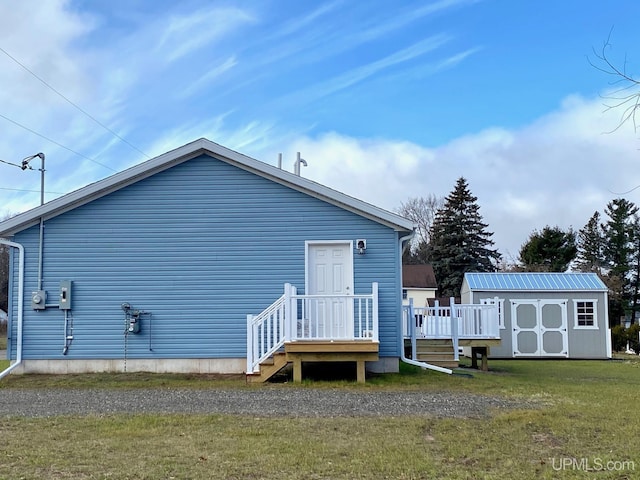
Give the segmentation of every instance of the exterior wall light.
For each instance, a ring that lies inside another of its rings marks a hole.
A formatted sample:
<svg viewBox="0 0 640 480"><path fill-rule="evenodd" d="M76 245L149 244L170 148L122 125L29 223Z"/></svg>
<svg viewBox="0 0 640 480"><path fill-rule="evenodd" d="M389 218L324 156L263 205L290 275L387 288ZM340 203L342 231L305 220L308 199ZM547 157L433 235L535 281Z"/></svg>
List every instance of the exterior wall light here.
<svg viewBox="0 0 640 480"><path fill-rule="evenodd" d="M360 255L363 255L365 252L367 247L366 244L366 239L360 239L356 240L356 248L357 248Z"/></svg>

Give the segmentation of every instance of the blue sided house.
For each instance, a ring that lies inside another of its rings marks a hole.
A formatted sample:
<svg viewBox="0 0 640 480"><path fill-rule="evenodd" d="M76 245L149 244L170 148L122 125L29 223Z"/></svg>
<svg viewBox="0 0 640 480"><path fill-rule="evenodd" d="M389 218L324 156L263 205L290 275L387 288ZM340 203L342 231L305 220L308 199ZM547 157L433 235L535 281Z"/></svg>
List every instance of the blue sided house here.
<svg viewBox="0 0 640 480"><path fill-rule="evenodd" d="M599 359L611 358L611 333L609 329L607 287L595 273L465 273L461 293L463 303L478 304L491 304L498 307L499 327L501 341L499 345L491 347L491 356L495 358L537 358L541 357Z"/></svg>
<svg viewBox="0 0 640 480"><path fill-rule="evenodd" d="M397 371L403 343L401 324L402 313L401 252L414 231L411 221L281 169L238 153L202 138L0 223L0 242L11 247L8 355L12 365L2 373L61 373L115 371L246 373L250 380L263 381L290 363L296 380L300 380L304 361L355 361L358 380L364 381L365 368L380 372Z"/></svg>

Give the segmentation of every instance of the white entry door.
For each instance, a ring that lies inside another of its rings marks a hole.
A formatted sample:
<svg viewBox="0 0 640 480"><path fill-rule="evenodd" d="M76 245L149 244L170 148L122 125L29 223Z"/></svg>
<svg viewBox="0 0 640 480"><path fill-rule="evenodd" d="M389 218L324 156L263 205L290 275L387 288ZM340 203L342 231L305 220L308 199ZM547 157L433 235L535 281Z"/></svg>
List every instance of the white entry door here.
<svg viewBox="0 0 640 480"><path fill-rule="evenodd" d="M512 337L513 353L514 357L521 356L568 357L567 305L567 300L511 300L511 307Z"/></svg>
<svg viewBox="0 0 640 480"><path fill-rule="evenodd" d="M317 295L317 298L312 298L307 301L305 314L310 321L312 331L311 336L316 338L339 339L353 338L353 300L346 296L353 296L353 247L351 242L307 242L307 253L306 291L308 295Z"/></svg>

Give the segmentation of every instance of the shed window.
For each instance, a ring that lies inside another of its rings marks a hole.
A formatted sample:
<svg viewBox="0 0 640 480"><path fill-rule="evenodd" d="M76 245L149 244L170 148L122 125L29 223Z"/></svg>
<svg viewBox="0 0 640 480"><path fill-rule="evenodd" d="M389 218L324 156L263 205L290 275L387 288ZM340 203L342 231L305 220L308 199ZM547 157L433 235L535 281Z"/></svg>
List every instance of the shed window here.
<svg viewBox="0 0 640 480"><path fill-rule="evenodd" d="M402 292L402 297L405 301L408 297L408 293L407 289L403 289Z"/></svg>
<svg viewBox="0 0 640 480"><path fill-rule="evenodd" d="M499 329L505 329L504 316L504 300L497 297L491 298L480 299L480 304L485 305L498 305L498 317Z"/></svg>
<svg viewBox="0 0 640 480"><path fill-rule="evenodd" d="M574 300L575 328L586 328L597 329L597 307L596 309L597 301L595 300Z"/></svg>

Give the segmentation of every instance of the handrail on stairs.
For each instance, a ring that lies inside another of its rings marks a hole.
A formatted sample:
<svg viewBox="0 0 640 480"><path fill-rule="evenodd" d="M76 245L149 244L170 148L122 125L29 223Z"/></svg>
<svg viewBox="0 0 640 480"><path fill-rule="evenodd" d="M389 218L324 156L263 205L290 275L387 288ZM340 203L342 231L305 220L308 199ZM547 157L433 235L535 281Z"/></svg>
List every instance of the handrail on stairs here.
<svg viewBox="0 0 640 480"><path fill-rule="evenodd" d="M284 294L258 315L247 315L247 374L255 373L259 372L261 363L278 351L284 344L287 337L288 326L286 320L286 310L290 304L290 297L295 288L287 283L284 288Z"/></svg>

